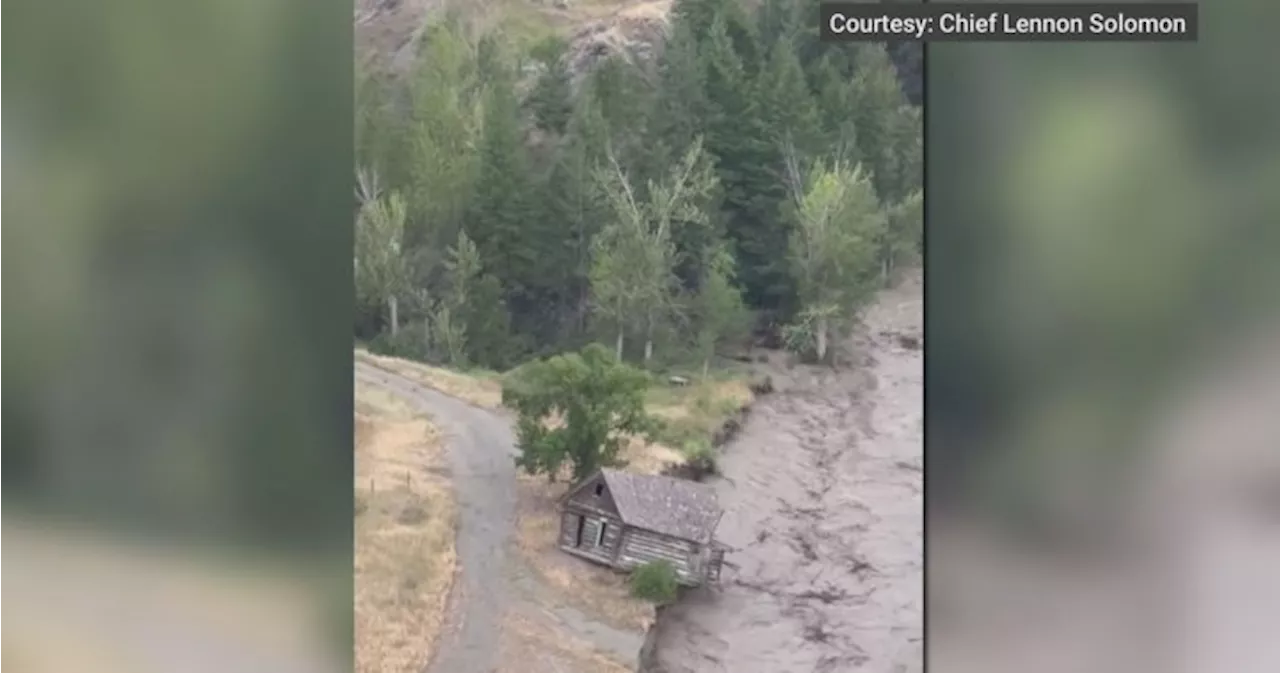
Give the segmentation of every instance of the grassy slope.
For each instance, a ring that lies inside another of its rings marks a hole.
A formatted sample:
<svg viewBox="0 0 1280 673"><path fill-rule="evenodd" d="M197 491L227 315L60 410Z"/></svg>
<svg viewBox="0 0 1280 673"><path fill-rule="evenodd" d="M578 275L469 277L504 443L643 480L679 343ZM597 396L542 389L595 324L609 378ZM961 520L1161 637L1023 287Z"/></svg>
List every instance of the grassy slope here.
<svg viewBox="0 0 1280 673"><path fill-rule="evenodd" d="M373 387L356 384L355 569L356 672L417 673L428 662L441 621L455 566L454 537L456 507L448 480L432 471L443 468L442 443L438 431L391 394Z"/></svg>

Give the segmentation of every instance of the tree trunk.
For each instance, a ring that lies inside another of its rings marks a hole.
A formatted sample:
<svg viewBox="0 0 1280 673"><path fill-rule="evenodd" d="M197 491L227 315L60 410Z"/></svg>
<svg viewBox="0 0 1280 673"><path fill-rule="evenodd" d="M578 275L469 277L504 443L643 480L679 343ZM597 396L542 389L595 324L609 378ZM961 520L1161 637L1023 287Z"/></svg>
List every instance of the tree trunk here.
<svg viewBox="0 0 1280 673"><path fill-rule="evenodd" d="M398 301L396 296L393 295L388 298L388 304L390 316L390 330L393 337L398 334Z"/></svg>
<svg viewBox="0 0 1280 673"><path fill-rule="evenodd" d="M624 337L624 330L620 327L616 336L615 349L616 359L621 363L623 359Z"/></svg>
<svg viewBox="0 0 1280 673"><path fill-rule="evenodd" d="M826 361L828 346L828 317L822 316L817 319L816 334L816 354L819 361L824 362Z"/></svg>
<svg viewBox="0 0 1280 673"><path fill-rule="evenodd" d="M647 368L652 357L653 351L653 324L651 320L646 327L646 339L644 349L644 364Z"/></svg>

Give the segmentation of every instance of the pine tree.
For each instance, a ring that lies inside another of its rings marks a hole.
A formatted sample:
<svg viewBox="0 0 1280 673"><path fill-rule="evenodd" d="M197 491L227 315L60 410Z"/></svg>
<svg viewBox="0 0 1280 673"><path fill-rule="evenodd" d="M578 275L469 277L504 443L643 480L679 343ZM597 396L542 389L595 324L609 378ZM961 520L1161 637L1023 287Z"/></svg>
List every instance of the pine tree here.
<svg viewBox="0 0 1280 673"><path fill-rule="evenodd" d="M564 293L569 322L574 332L581 333L586 329L590 286L591 244L608 212L600 196L595 176L605 161L605 148L608 143L608 129L596 99L591 96L579 96L566 129L566 136L557 156L548 180L546 194L550 220L561 223L564 234L562 251L566 258L565 267L569 272Z"/></svg>
<svg viewBox="0 0 1280 673"><path fill-rule="evenodd" d="M478 249L464 231L460 231L457 242L449 249L446 265L449 275L449 289L447 297L447 306L463 335L464 351L470 361L491 368L500 368L507 364L509 323L500 283L493 274L485 272Z"/></svg>
<svg viewBox="0 0 1280 673"><path fill-rule="evenodd" d="M412 226L409 244L428 253L443 250L456 236L470 202L477 169L477 156L473 149L481 124L480 106L475 89L475 67L473 49L462 36L457 25L447 23L432 27L415 71L411 86L412 108L406 131L406 167ZM439 254L428 254L425 264L429 267L440 263Z"/></svg>
<svg viewBox="0 0 1280 673"><path fill-rule="evenodd" d="M923 126L920 108L910 105L903 105L893 115L888 130L889 155L892 160L886 165L883 183L884 194L882 200L891 203L901 201L923 187Z"/></svg>
<svg viewBox="0 0 1280 673"><path fill-rule="evenodd" d="M883 279L886 285L890 282L892 272L901 263L918 257L921 252L921 245L923 233L923 191L918 188L888 210L887 217L887 225L881 240L879 255L881 263Z"/></svg>
<svg viewBox="0 0 1280 673"><path fill-rule="evenodd" d="M679 22L674 25L658 62L658 86L654 97L648 139L661 147L661 160L668 162L676 158L681 148L687 147L698 136L703 133L708 111L708 105L698 40L687 22Z"/></svg>
<svg viewBox="0 0 1280 673"><path fill-rule="evenodd" d="M852 84L853 102L851 116L857 131L857 141L866 166L871 170L873 183L881 200L892 200L896 195L898 151L898 118L908 106L889 55L881 45L860 45Z"/></svg>
<svg viewBox="0 0 1280 673"><path fill-rule="evenodd" d="M792 49L797 49L800 45L798 39L806 25L803 19L805 6L795 0L764 0L756 11L757 33L762 44L775 44L782 41L789 41ZM799 52L792 53L799 59Z"/></svg>
<svg viewBox="0 0 1280 673"><path fill-rule="evenodd" d="M565 59L567 46L563 39L552 37L538 44L532 51L532 56L542 69L533 89L529 94L527 102L540 128L559 134L563 134L573 111L571 76Z"/></svg>
<svg viewBox="0 0 1280 673"><path fill-rule="evenodd" d="M725 34L738 60L748 75L754 76L762 60L759 37L754 24L742 3L735 0L676 0L670 13L673 30L686 30L696 36L708 36L716 22L723 22Z"/></svg>
<svg viewBox="0 0 1280 673"><path fill-rule="evenodd" d="M711 361L718 347L725 343L744 336L748 330L750 317L743 303L741 293L735 284L735 262L726 245L712 245L705 256L708 261L703 276L704 280L690 302L696 347L703 360L703 377L707 376Z"/></svg>
<svg viewBox="0 0 1280 673"><path fill-rule="evenodd" d="M608 138L616 158L630 171L643 171L648 162L650 148L646 147L644 130L647 125L646 115L651 107L651 87L640 68L620 55L615 54L601 62L588 78L586 90L594 98L608 129Z"/></svg>
<svg viewBox="0 0 1280 673"><path fill-rule="evenodd" d="M812 87L815 93L815 102L820 120L822 144L830 155L851 163L860 163L863 157L859 148L857 123L852 114L855 98L851 78L843 74L840 67L832 57L823 57L810 68Z"/></svg>
<svg viewBox="0 0 1280 673"><path fill-rule="evenodd" d="M496 80L488 87L484 101L484 116L479 149L479 165L475 196L467 228L479 251L485 267L497 277L505 289L509 304L515 312L539 299L545 278L540 273L544 259L541 254L547 240L540 236L535 206L537 202L520 124L519 107L509 71L498 71Z"/></svg>
<svg viewBox="0 0 1280 673"><path fill-rule="evenodd" d="M810 93L806 77L790 40L780 40L774 44L766 69L761 74L759 85L759 98L762 109L762 117L770 139L776 146L793 148L803 157L815 156L823 149L820 116L816 105Z"/></svg>
<svg viewBox="0 0 1280 673"><path fill-rule="evenodd" d="M726 232L733 244L743 284L749 303L758 307L776 307L786 304L791 291L789 276L776 251L786 248L787 225L779 216L779 208L785 197L782 175L783 150L770 136L763 108L757 98L754 83L750 80L730 42L724 20L717 20L712 26L703 56L708 94L707 147L714 154L724 197Z"/></svg>
<svg viewBox="0 0 1280 673"><path fill-rule="evenodd" d="M709 111L698 41L687 22L677 22L664 48L657 67L658 83L646 136L650 154L650 162L644 173L650 176L661 175L666 167L679 160L681 152L695 142L704 133ZM708 262L705 257L711 243L722 236L721 196L718 190L708 198L707 209L710 219L704 226L678 226L675 233L676 256L676 273L684 290L697 291ZM714 163L715 157L706 152L703 160Z"/></svg>

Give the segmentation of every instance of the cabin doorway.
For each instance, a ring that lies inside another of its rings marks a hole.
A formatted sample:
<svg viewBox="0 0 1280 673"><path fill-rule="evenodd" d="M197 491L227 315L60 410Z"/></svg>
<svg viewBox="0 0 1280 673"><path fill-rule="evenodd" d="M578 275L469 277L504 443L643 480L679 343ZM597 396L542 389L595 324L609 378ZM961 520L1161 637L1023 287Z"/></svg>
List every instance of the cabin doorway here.
<svg viewBox="0 0 1280 673"><path fill-rule="evenodd" d="M585 517L581 515L576 515L576 524L574 540L574 547L582 547L583 539L585 528Z"/></svg>

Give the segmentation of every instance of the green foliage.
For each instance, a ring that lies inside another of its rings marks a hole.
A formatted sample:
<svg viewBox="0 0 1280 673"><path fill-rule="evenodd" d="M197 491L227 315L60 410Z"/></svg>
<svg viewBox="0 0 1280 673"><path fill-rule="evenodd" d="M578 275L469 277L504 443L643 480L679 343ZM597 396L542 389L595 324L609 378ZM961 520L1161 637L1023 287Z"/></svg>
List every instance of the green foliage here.
<svg viewBox="0 0 1280 673"><path fill-rule="evenodd" d="M518 413L517 429L520 454L515 463L529 474L547 474L552 481L565 463L571 465L574 482L586 478L599 467L619 464L617 456L626 435L651 433L653 424L645 411L645 393L650 381L644 373L616 360L605 348L593 343L579 352L526 363L510 374L503 383L503 404Z"/></svg>
<svg viewBox="0 0 1280 673"><path fill-rule="evenodd" d="M668 37L653 63L617 54L602 60L573 87L565 40L538 30L514 35L447 19L431 26L404 92L362 72L357 75L356 153L367 172L384 180L357 217L357 333L387 349L439 362L502 368L531 354L559 354L595 339L613 343L621 357L643 357L648 369L709 370L714 353L748 334L747 309L759 309L793 323L788 332L796 349L816 353L823 339L836 335L881 274L918 257L922 215L920 114L902 95L893 60L881 46L820 43L816 36L817 1L764 0L752 8L735 0L677 0ZM803 263L796 252L811 240L836 246ZM405 332L379 340L377 332L394 312ZM838 189L808 173L811 163L838 177Z"/></svg>
<svg viewBox="0 0 1280 673"><path fill-rule="evenodd" d="M567 46L563 39L556 37L549 37L538 44L533 50L532 56L543 69L526 101L539 127L560 134L564 133L573 110L571 78L566 62Z"/></svg>
<svg viewBox="0 0 1280 673"><path fill-rule="evenodd" d="M405 146L408 152L401 162L405 167L414 228L412 242L427 250L442 250L456 235L472 198L478 170L477 154L472 151L481 131L481 104L482 84L475 61L475 48L464 38L457 24L443 23L430 27L410 85L412 110L405 124Z"/></svg>
<svg viewBox="0 0 1280 673"><path fill-rule="evenodd" d="M674 313L677 283L674 271L676 256L674 233L675 228L703 226L709 221L706 204L715 187L715 177L702 158L701 142L694 142L683 158L662 181L648 184L648 199L641 200L620 165L615 160L611 170L600 171L600 181L614 218L598 236L591 278L592 291L598 311L617 325L619 337L617 355L621 355L622 334L629 328L643 330L650 347L657 322Z"/></svg>
<svg viewBox="0 0 1280 673"><path fill-rule="evenodd" d="M717 452L711 441L701 437L687 442L682 447L688 465L699 474L714 474L718 472L717 457Z"/></svg>
<svg viewBox="0 0 1280 673"><path fill-rule="evenodd" d="M356 219L354 241L354 277L357 303L380 305L391 300L404 291L408 272L404 252L404 235L406 219L406 207L404 199L396 192L379 195L375 177L368 173L362 173L363 202Z"/></svg>
<svg viewBox="0 0 1280 673"><path fill-rule="evenodd" d="M786 334L793 349L804 351L805 340L812 339L814 353L819 360L827 358L829 338L837 334L836 326L847 321L876 288L879 268L878 246L885 236L886 219L869 178L860 166L838 162L828 165L817 163L811 171L804 189L796 192L796 227L791 238L789 255L803 308L801 319Z"/></svg>
<svg viewBox="0 0 1280 673"><path fill-rule="evenodd" d="M655 560L638 567L632 572L629 583L631 596L660 605L673 603L678 597L679 586L676 569L670 562L663 560Z"/></svg>
<svg viewBox="0 0 1280 673"><path fill-rule="evenodd" d="M460 231L455 245L450 248L445 265L449 275L448 299L441 308L445 313L437 316L436 324L446 331L437 333L449 346L450 361L457 365L458 349L465 353L465 361L488 367L503 367L509 355L509 321L500 283L496 276L485 271L477 248L464 231Z"/></svg>
<svg viewBox="0 0 1280 673"><path fill-rule="evenodd" d="M745 338L750 328L751 317L743 302L741 293L734 283L736 274L734 258L725 246L719 244L711 251L707 272L691 303L692 321L695 327L695 341L697 350L703 359L705 376L708 366L718 347Z"/></svg>
<svg viewBox="0 0 1280 673"><path fill-rule="evenodd" d="M899 126L898 117L908 106L889 55L880 45L860 45L854 76L850 88L852 107L846 111L857 130L857 140L862 160L870 172L878 197L885 202L893 202L902 196L901 153L902 130Z"/></svg>
<svg viewBox="0 0 1280 673"><path fill-rule="evenodd" d="M886 272L890 272L899 265L919 258L923 242L923 231L924 203L923 190L917 189L887 211L887 225L881 240L880 253L881 262Z"/></svg>

